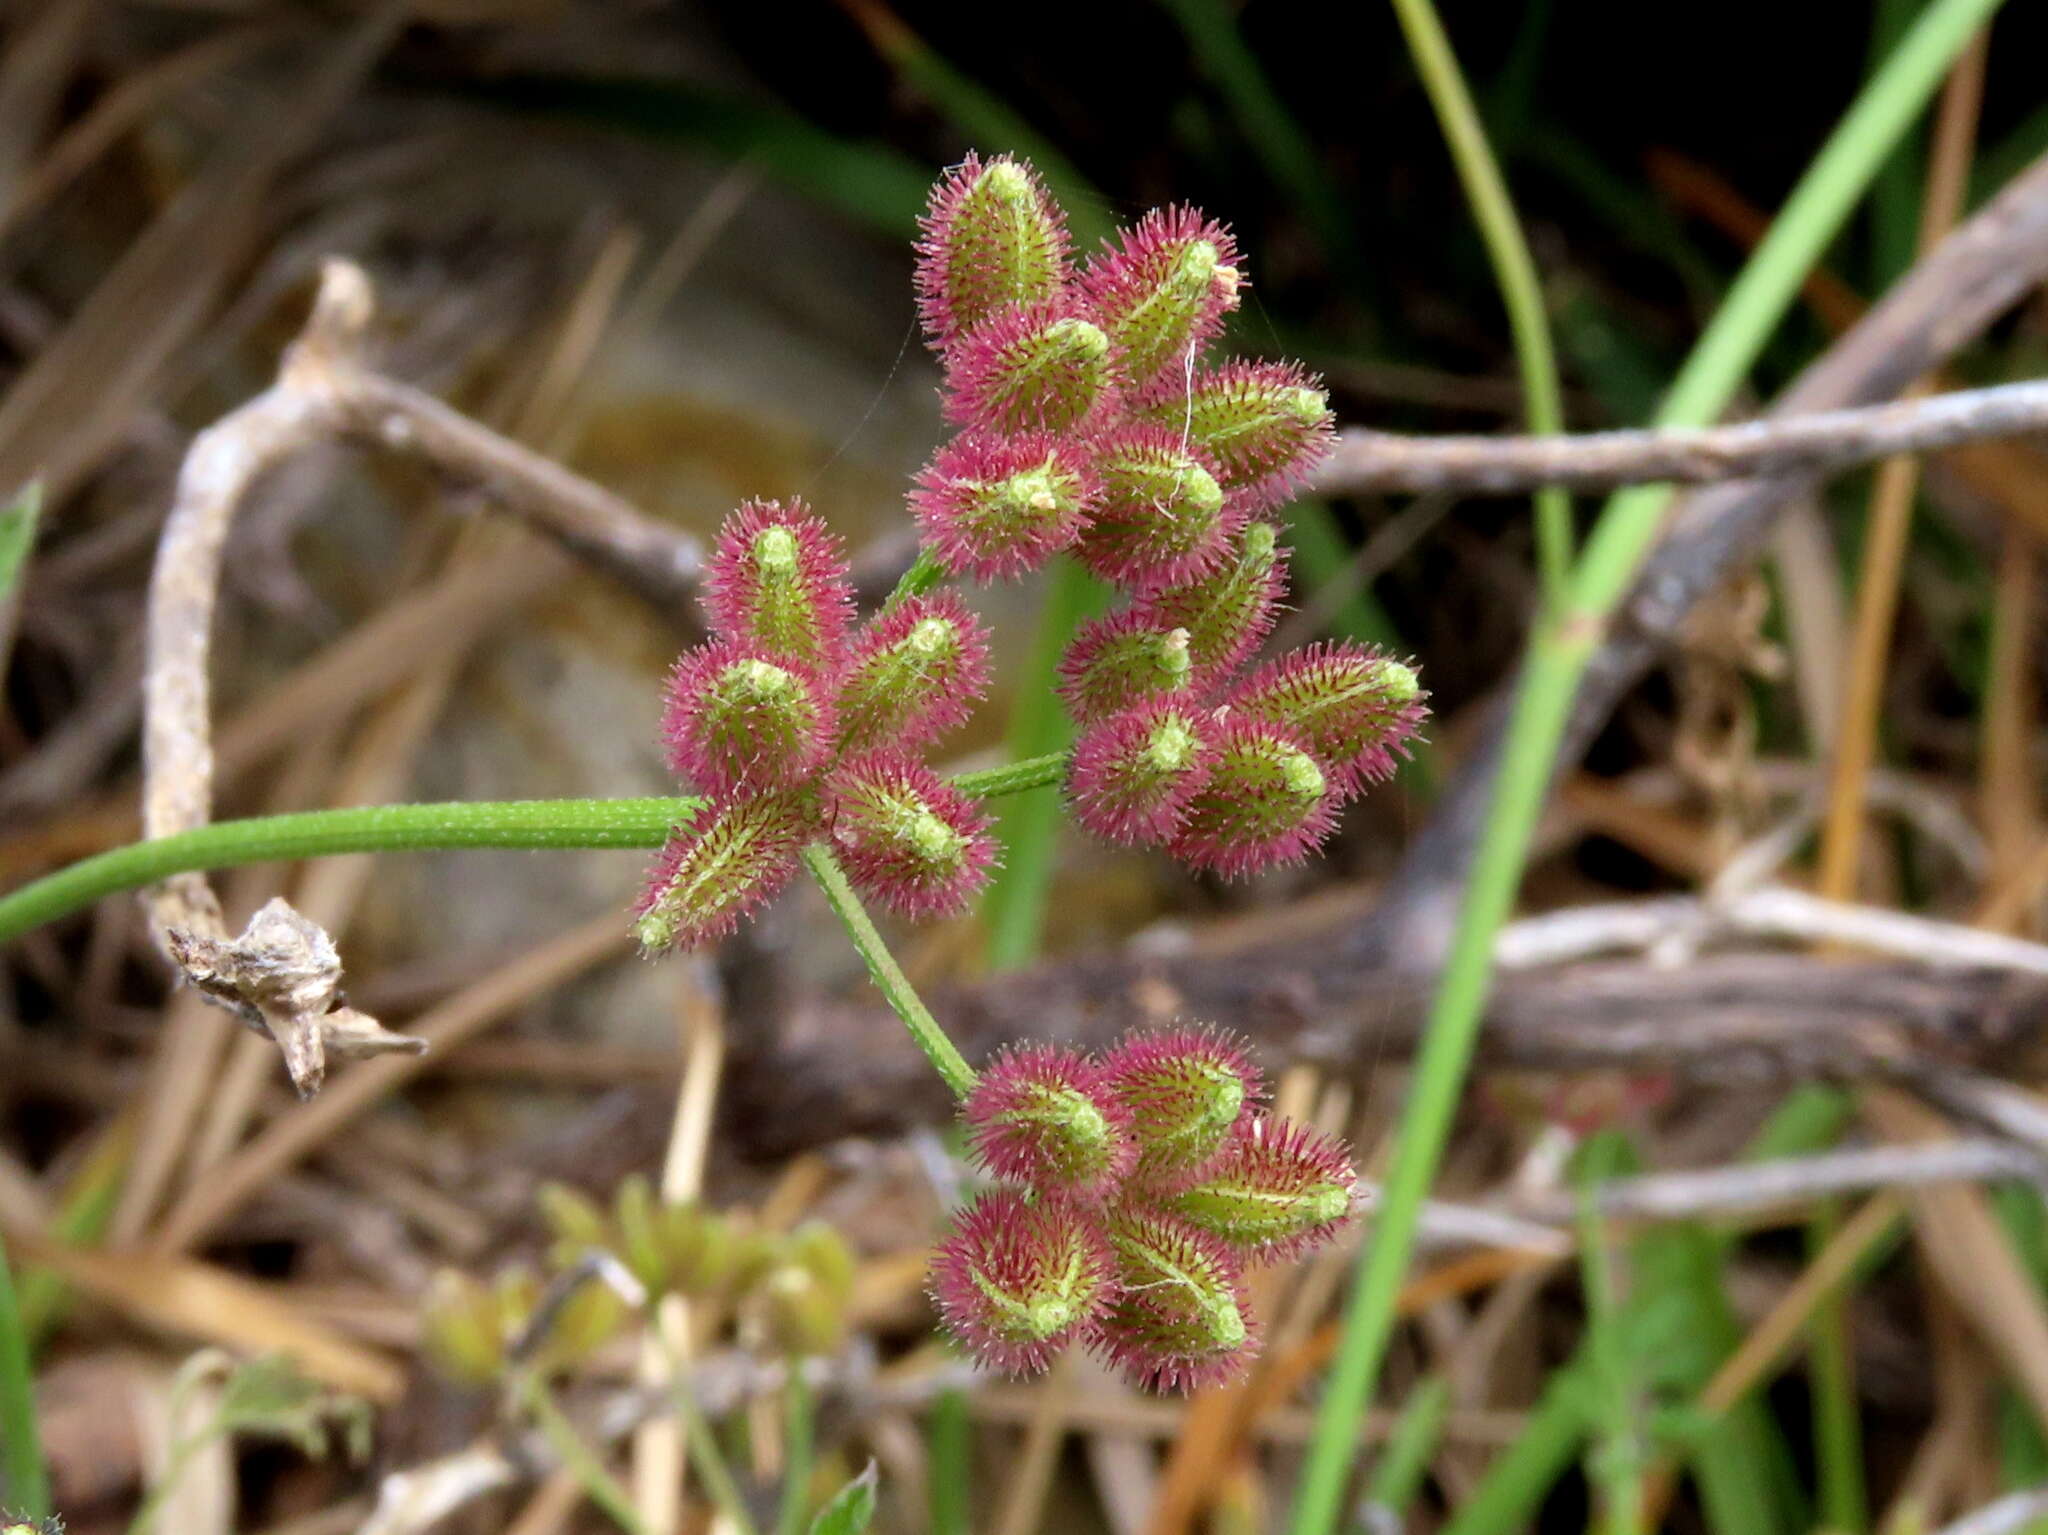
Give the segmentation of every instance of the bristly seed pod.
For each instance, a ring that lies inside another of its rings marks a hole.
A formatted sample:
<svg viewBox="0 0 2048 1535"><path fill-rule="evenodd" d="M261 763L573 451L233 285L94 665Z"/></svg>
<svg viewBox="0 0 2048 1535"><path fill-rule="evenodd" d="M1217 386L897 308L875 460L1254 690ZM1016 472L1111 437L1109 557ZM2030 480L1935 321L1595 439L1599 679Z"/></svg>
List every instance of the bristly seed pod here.
<svg viewBox="0 0 2048 1535"><path fill-rule="evenodd" d="M1005 155L983 162L971 154L933 188L918 245L915 280L926 336L941 349L1003 308L1053 300L1067 280L1068 240L1064 213L1045 191L1034 170Z"/></svg>
<svg viewBox="0 0 2048 1535"><path fill-rule="evenodd" d="M1061 657L1059 692L1076 720L1086 725L1135 706L1168 697L1187 697L1190 674L1188 631L1151 622L1145 613L1130 608L1086 621Z"/></svg>
<svg viewBox="0 0 2048 1535"><path fill-rule="evenodd" d="M826 781L830 834L851 882L863 893L901 914L919 920L959 915L987 881L996 853L987 815L981 807L911 756L879 751L842 765Z"/></svg>
<svg viewBox="0 0 2048 1535"><path fill-rule="evenodd" d="M1132 590L1183 583L1202 576L1222 563L1232 538L1245 521L1242 509L1229 503L1200 450L1183 445L1180 434L1168 427L1140 423L1105 433L1096 443L1095 471L1102 491L1076 551L1082 563L1101 578Z"/></svg>
<svg viewBox="0 0 2048 1535"><path fill-rule="evenodd" d="M947 418L959 425L1005 433L1036 431L1063 432L1080 428L1094 417L1106 401L1110 383L1110 343L1102 331L1079 310L1061 301L1002 310L961 338L952 347L943 404Z"/></svg>
<svg viewBox="0 0 2048 1535"><path fill-rule="evenodd" d="M1218 1164L1195 1185L1165 1197L1165 1206L1200 1228L1218 1237L1253 1262L1288 1261L1326 1242L1351 1217L1356 1175L1343 1145L1303 1124L1259 1116L1243 1126L1231 1140Z"/></svg>
<svg viewBox="0 0 2048 1535"><path fill-rule="evenodd" d="M1336 804L1325 769L1291 730L1227 713L1216 743L1210 777L1191 799L1169 851L1181 862L1234 879L1304 858L1327 838L1335 823Z"/></svg>
<svg viewBox="0 0 2048 1535"><path fill-rule="evenodd" d="M1179 629L1187 632L1190 669L1187 685L1193 695L1201 698L1223 683L1272 629L1284 583L1286 551L1279 547L1273 527L1265 522L1252 522L1242 530L1235 555L1212 574L1185 584L1159 589L1142 597L1134 607L1142 622L1157 630Z"/></svg>
<svg viewBox="0 0 2048 1535"><path fill-rule="evenodd" d="M1081 282L1093 308L1119 350L1119 361L1128 387L1139 390L1166 384L1189 369L1221 327L1225 315L1238 306L1242 284L1235 242L1229 232L1191 207L1155 209L1090 262Z"/></svg>
<svg viewBox="0 0 2048 1535"><path fill-rule="evenodd" d="M949 571L988 581L1030 572L1073 544L1088 520L1097 488L1083 454L1049 433L1027 433L1012 437L969 432L943 447L920 475L909 499L925 543Z"/></svg>
<svg viewBox="0 0 2048 1535"><path fill-rule="evenodd" d="M812 672L772 658L756 644L725 639L684 653L672 676L663 727L672 768L706 791L721 795L740 790L771 791L797 786L822 764L836 730L834 697Z"/></svg>
<svg viewBox="0 0 2048 1535"><path fill-rule="evenodd" d="M707 813L709 820L676 829L658 855L634 912L642 948L654 953L678 945L692 949L731 932L739 920L777 893L789 878L814 827L814 812L803 797L770 795L731 802Z"/></svg>
<svg viewBox="0 0 2048 1535"><path fill-rule="evenodd" d="M1072 1048L1046 1042L1011 1046L984 1068L960 1111L970 1144L981 1163L999 1178L1024 1184L1038 1193L1063 1193L1090 1200L1112 1189L1128 1172L1137 1154L1129 1133L1130 1112L1111 1090L1103 1068Z"/></svg>
<svg viewBox="0 0 2048 1535"><path fill-rule="evenodd" d="M982 1364L1010 1373L1037 1374L1059 1350L1100 1319L1114 1294L1111 1252L1096 1226L1070 1203L1053 1197L1032 1203L1018 1190L1001 1188L985 1193L957 1218L952 1232L935 1250L931 1270L931 1293L947 1330Z"/></svg>
<svg viewBox="0 0 2048 1535"><path fill-rule="evenodd" d="M1106 1234L1116 1260L1117 1295L1089 1335L1090 1346L1121 1369L1136 1385L1159 1390L1188 1389L1225 1382L1237 1376L1258 1350L1257 1332L1237 1262L1218 1238L1172 1216L1140 1209L1118 1211L1106 1223Z"/></svg>
<svg viewBox="0 0 2048 1535"><path fill-rule="evenodd" d="M1144 1184L1173 1187L1201 1178L1219 1157L1242 1120L1251 1114L1263 1095L1263 1080L1239 1042L1209 1029L1178 1027L1128 1035L1102 1062L1115 1093L1131 1113L1131 1134L1139 1150L1135 1176Z"/></svg>
<svg viewBox="0 0 2048 1535"><path fill-rule="evenodd" d="M1183 428L1212 456L1221 483L1255 512L1282 504L1303 484L1331 450L1334 426L1325 391L1296 364L1239 360L1198 374L1189 392L1160 391L1147 408L1148 418L1176 428Z"/></svg>
<svg viewBox="0 0 2048 1535"><path fill-rule="evenodd" d="M1163 701L1141 706L1096 722L1081 733L1073 749L1069 778L1069 801L1076 819L1085 830L1110 842L1128 845L1165 843L1179 828L1185 808L1208 778L1212 754L1203 735L1214 727L1209 715L1175 702Z"/></svg>
<svg viewBox="0 0 2048 1535"><path fill-rule="evenodd" d="M851 621L854 600L839 539L798 499L786 506L774 501L748 501L727 518L705 569L702 596L713 630L722 637L759 644L770 656L829 673L839 661Z"/></svg>
<svg viewBox="0 0 2048 1535"><path fill-rule="evenodd" d="M856 637L842 675L839 694L839 746L843 752L856 753L884 745L911 751L929 745L964 723L989 684L987 631L955 592L943 591L904 599L873 618Z"/></svg>
<svg viewBox="0 0 2048 1535"><path fill-rule="evenodd" d="M1427 712L1414 668L1366 646L1346 642L1314 645L1266 664L1230 693L1227 704L1234 715L1282 726L1295 733L1328 771L1330 793L1337 803L1351 798L1369 784L1390 777Z"/></svg>

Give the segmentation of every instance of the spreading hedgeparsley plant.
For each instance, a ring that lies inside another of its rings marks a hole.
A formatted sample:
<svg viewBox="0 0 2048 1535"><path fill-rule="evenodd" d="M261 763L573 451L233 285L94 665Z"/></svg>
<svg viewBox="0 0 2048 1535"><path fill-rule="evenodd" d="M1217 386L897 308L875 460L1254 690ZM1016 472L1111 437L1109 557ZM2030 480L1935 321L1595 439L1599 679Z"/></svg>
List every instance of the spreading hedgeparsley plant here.
<svg viewBox="0 0 2048 1535"><path fill-rule="evenodd" d="M709 804L667 840L635 911L647 949L702 945L725 935L809 864L890 1000L960 1100L969 1145L993 1184L960 1215L932 1261L931 1291L948 1332L989 1367L1031 1373L1078 1341L1151 1387L1182 1387L1230 1378L1256 1351L1258 1328L1244 1298L1247 1267L1290 1259L1328 1239L1351 1215L1354 1172L1341 1144L1266 1112L1262 1079L1239 1041L1206 1027L1135 1033L1098 1058L1055 1044L1017 1044L976 1073L913 992L865 915L862 897L913 920L965 912L998 862L985 794L1058 780L1082 828L1113 844L1156 848L1190 868L1234 879L1310 856L1331 836L1341 806L1390 774L1424 712L1411 667L1358 644L1316 645L1253 665L1285 590L1285 554L1270 518L1322 460L1332 433L1326 394L1297 365L1208 355L1246 282L1229 230L1187 207L1154 211L1077 266L1061 210L1025 163L970 157L935 186L916 255L920 316L943 367L943 415L954 428L908 496L923 551L879 612L857 622L844 549L825 521L799 503L749 502L728 519L709 562L703 600L713 639L681 658L670 683L664 730L671 765ZM1080 730L1071 753L949 783L925 759L988 689L988 632L951 581L986 582L1027 575L1064 551L1120 593L1121 605L1083 626L1061 659L1059 693Z"/></svg>

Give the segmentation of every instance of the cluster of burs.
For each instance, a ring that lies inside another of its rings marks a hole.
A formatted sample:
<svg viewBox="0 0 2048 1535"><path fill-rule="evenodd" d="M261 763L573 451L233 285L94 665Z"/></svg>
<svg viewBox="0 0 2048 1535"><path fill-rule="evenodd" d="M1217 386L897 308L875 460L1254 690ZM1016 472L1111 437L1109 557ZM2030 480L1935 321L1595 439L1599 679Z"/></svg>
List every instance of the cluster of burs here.
<svg viewBox="0 0 2048 1535"><path fill-rule="evenodd" d="M948 1330L981 1362L1011 1372L1036 1372L1069 1343L1082 1342L1149 1387L1189 1387L1236 1374L1257 1350L1257 1327L1243 1281L1247 1266L1288 1260L1327 1240L1351 1215L1356 1179L1341 1143L1263 1111L1261 1079L1238 1042L1215 1032L1178 1028L1134 1035L1098 1058L1050 1044L1018 1047L987 1067L962 1107L975 1157L1001 1181L964 1211L932 1261L932 1291Z"/></svg>
<svg viewBox="0 0 2048 1535"><path fill-rule="evenodd" d="M988 580L1030 572L1064 551L1119 590L1123 604L1082 627L1060 662L1060 692L1080 728L1067 776L1068 805L1083 828L1118 844L1159 846L1189 866L1235 877L1308 855L1331 834L1340 805L1391 771L1424 711L1412 668L1357 644L1314 645L1248 669L1284 597L1285 553L1268 518L1325 456L1332 431L1326 395L1295 365L1207 356L1245 284L1231 234L1190 208L1156 210L1077 265L1062 212L1029 168L1009 158L967 160L935 187L918 252L917 282L925 328L943 363L943 413L959 428L919 476L909 498L925 549L912 575L874 616L856 627L844 550L824 522L800 504L748 503L728 521L707 566L703 597L713 639L682 657L671 682L664 733L672 766L711 803L662 850L637 910L650 949L717 938L787 882L806 843L827 839L859 893L912 918L963 911L995 863L985 812L934 774L921 754L964 720L989 683L987 634L945 576Z"/></svg>

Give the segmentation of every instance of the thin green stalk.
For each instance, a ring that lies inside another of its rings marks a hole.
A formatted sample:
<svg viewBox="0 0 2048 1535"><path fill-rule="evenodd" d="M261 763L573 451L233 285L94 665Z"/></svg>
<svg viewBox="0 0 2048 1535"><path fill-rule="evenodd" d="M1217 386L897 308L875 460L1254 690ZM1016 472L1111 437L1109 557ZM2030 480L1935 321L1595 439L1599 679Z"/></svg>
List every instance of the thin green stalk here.
<svg viewBox="0 0 2048 1535"><path fill-rule="evenodd" d="M660 845L674 827L688 821L706 802L688 796L409 804L343 808L212 823L185 833L137 843L96 855L0 897L0 942L62 917L107 896L137 889L176 873L353 853L416 850L653 848ZM957 776L952 782L964 793L983 798L1011 795L1060 782L1067 766L1063 752Z"/></svg>
<svg viewBox="0 0 2048 1535"><path fill-rule="evenodd" d="M866 964L873 981L956 1097L965 1097L973 1087L977 1076L923 1003L891 953L829 848L815 843L804 849L803 859Z"/></svg>
<svg viewBox="0 0 2048 1535"><path fill-rule="evenodd" d="M557 1404L546 1384L537 1377L530 1379L522 1394L538 1428L565 1468L572 1474L593 1502L629 1535L651 1535L626 1490L607 1470Z"/></svg>
<svg viewBox="0 0 2048 1535"><path fill-rule="evenodd" d="M931 1535L972 1535L971 1494L972 1427L966 1393L956 1388L941 1393L932 1404L927 1435L931 1465L928 1499Z"/></svg>
<svg viewBox="0 0 2048 1535"><path fill-rule="evenodd" d="M7 1504L33 1521L47 1518L51 1511L48 1481L39 1438L28 1338L18 1309L12 1276L4 1248L0 1245L0 1478L4 1478Z"/></svg>
<svg viewBox="0 0 2048 1535"><path fill-rule="evenodd" d="M1617 1299L1609 1234L1596 1206L1599 1184L1616 1176L1618 1162L1628 1151L1617 1135L1603 1135L1588 1143L1583 1153L1578 1221L1582 1289L1587 1312L1584 1351L1588 1364L1598 1436L1589 1458L1588 1477L1599 1488L1601 1506L1594 1527L1605 1535L1635 1535L1642 1525L1644 1460L1635 1369L1621 1306Z"/></svg>
<svg viewBox="0 0 2048 1535"><path fill-rule="evenodd" d="M1371 1242L1366 1245L1345 1320L1343 1339L1322 1399L1291 1525L1296 1535L1322 1535L1335 1528L1359 1423L1391 1332L1395 1299L1409 1260L1422 1203L1435 1175L1467 1072L1488 987L1494 936L1511 909L1573 696L1600 634L1656 535L1669 493L1647 489L1621 492L1607 503L1572 578L1568 611L1539 625L1522 675L1478 855L1468 879L1442 985L1434 1002ZM1891 58L1865 88L1806 173L1681 372L1658 418L1658 425L1699 425L1721 411L1796 294L1799 283L1839 228L1883 158L1927 101L1968 39L1996 9L2000 0L1934 0Z"/></svg>
<svg viewBox="0 0 2048 1535"><path fill-rule="evenodd" d="M814 1460L814 1418L811 1392L799 1369L792 1367L784 1386L784 1478L777 1522L777 1535L799 1535L805 1528Z"/></svg>
<svg viewBox="0 0 2048 1535"><path fill-rule="evenodd" d="M943 582L947 576L945 568L930 548L921 548L915 560L905 570L883 603L883 612L893 608L909 598L927 593Z"/></svg>
<svg viewBox="0 0 2048 1535"><path fill-rule="evenodd" d="M1407 1511L1419 1492L1438 1443L1452 1401L1449 1377L1439 1373L1428 1377L1414 1387L1375 1464L1364 1499L1367 1516L1353 1522L1362 1530L1407 1527Z"/></svg>
<svg viewBox="0 0 2048 1535"><path fill-rule="evenodd" d="M1512 201L1458 63L1431 0L1391 0L1416 66L1429 97L1490 260L1512 335L1525 396L1525 416L1531 434L1555 434L1564 431L1561 385L1539 278ZM1556 613L1564 600L1571 569L1573 537L1569 496L1553 486L1535 496L1538 567L1546 607Z"/></svg>
<svg viewBox="0 0 2048 1535"><path fill-rule="evenodd" d="M688 1386L687 1365L653 1314L647 1316L648 1331L661 1355L672 1405L683 1428L690 1461L711 1500L739 1535L758 1535L757 1529L716 1435Z"/></svg>
<svg viewBox="0 0 2048 1535"><path fill-rule="evenodd" d="M1820 1524L1837 1535L1862 1535L1869 1523L1860 1414L1855 1386L1853 1354L1847 1333L1847 1285L1828 1294L1814 1309L1808 1331L1808 1357L1812 1396L1812 1419ZM1806 1228L1809 1260L1818 1254L1834 1236L1840 1223L1840 1201L1825 1201Z"/></svg>

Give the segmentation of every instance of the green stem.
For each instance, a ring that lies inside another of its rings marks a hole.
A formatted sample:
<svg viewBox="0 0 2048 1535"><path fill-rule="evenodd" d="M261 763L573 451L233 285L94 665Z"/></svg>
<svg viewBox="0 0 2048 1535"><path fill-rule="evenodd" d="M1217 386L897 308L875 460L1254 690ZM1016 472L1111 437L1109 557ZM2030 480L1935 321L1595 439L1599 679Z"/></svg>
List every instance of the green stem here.
<svg viewBox="0 0 2048 1535"><path fill-rule="evenodd" d="M628 1493L608 1471L556 1403L546 1384L537 1377L532 1377L521 1392L537 1426L563 1464L597 1506L630 1535L651 1535Z"/></svg>
<svg viewBox="0 0 2048 1535"><path fill-rule="evenodd" d="M1464 1082L1489 984L1493 939L1513 903L1577 683L1605 625L1657 534L1668 491L1624 490L1607 503L1572 578L1568 607L1539 625L1520 681L1480 848L1466 885L1446 970L1430 1014L1375 1226L1358 1270L1339 1351L1324 1391L1292 1521L1293 1535L1322 1535L1335 1527L1366 1401L1383 1357L1424 1199L1434 1178ZM1663 426L1703 424L1722 409L1792 302L1799 284L1839 228L1888 152L1927 101L1961 48L1997 7L2000 0L1932 0L1901 45L1858 97L1795 190L1676 380L1656 423Z"/></svg>
<svg viewBox="0 0 2048 1535"><path fill-rule="evenodd" d="M48 1482L39 1439L28 1338L19 1309L4 1246L0 1246L0 1476L4 1478L8 1504L32 1522L47 1518L51 1511Z"/></svg>
<svg viewBox="0 0 2048 1535"><path fill-rule="evenodd" d="M811 1393L799 1369L793 1361L784 1388L784 1480L777 1522L777 1535L801 1535L805 1527L814 1459L814 1426Z"/></svg>
<svg viewBox="0 0 2048 1535"><path fill-rule="evenodd" d="M174 874L332 855L412 850L653 848L706 803L688 796L446 803L353 807L213 823L187 832L109 850L0 897L0 942L67 915L105 897L140 888ZM1065 774L1066 755L1058 753L957 776L952 782L965 793L986 799L1058 783Z"/></svg>
<svg viewBox="0 0 2048 1535"><path fill-rule="evenodd" d="M955 1096L964 1098L973 1088L977 1076L923 1003L884 942L836 859L824 845L815 843L806 848L802 857L866 964L872 979Z"/></svg>
<svg viewBox="0 0 2048 1535"><path fill-rule="evenodd" d="M1418 72L1427 91L1490 260L1509 323L1525 396L1525 416L1531 434L1555 434L1564 431L1561 385L1539 278L1516 212L1469 91L1432 0L1391 0ZM1570 574L1573 537L1569 496L1553 486L1535 496L1538 564L1545 604L1555 613L1564 599Z"/></svg>
<svg viewBox="0 0 2048 1535"><path fill-rule="evenodd" d="M927 593L946 579L947 571L928 548L921 548L913 563L904 571L884 602L882 611L886 612L908 599Z"/></svg>

